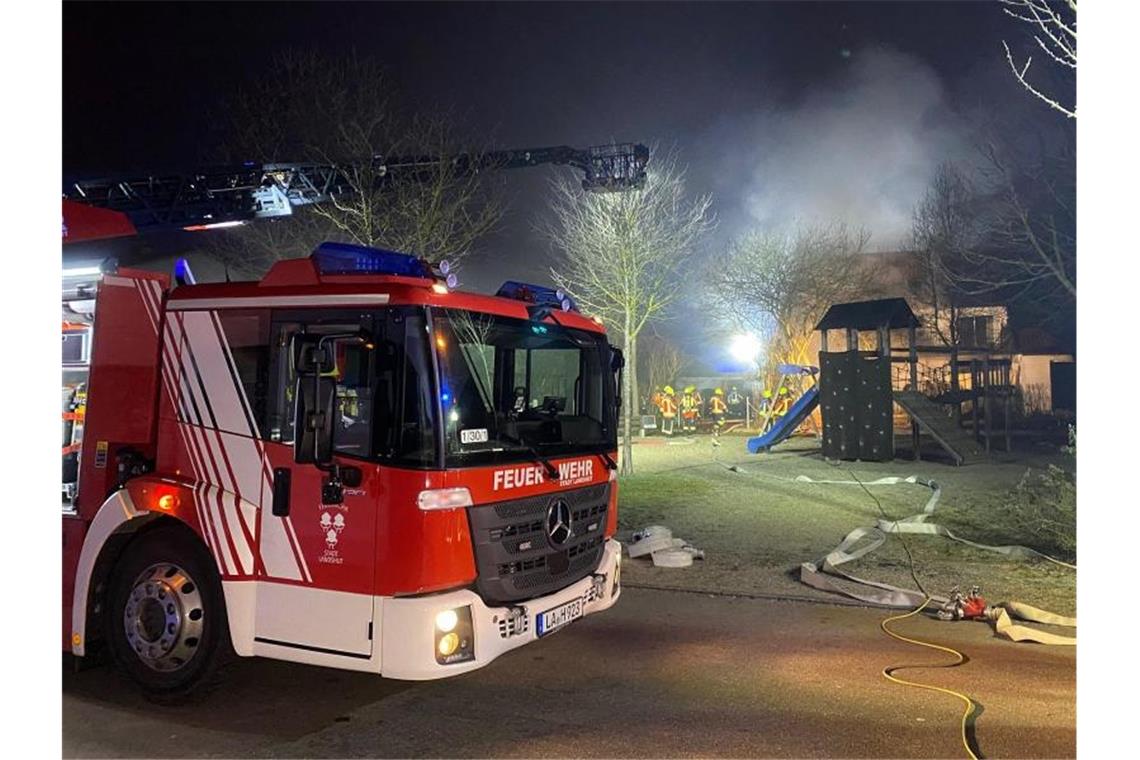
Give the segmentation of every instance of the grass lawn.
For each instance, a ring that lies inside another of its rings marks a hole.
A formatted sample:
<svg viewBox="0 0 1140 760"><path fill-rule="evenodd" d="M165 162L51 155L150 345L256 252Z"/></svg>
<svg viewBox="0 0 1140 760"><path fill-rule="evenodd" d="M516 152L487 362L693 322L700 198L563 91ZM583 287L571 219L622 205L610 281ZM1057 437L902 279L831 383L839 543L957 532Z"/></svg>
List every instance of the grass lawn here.
<svg viewBox="0 0 1140 760"><path fill-rule="evenodd" d="M942 497L932 522L941 523L963 538L985 544L1021 544L1039 548L1010 506L1009 494L1029 467L1040 471L1050 464L1072 469L1073 458L1060 453L997 455L991 463L962 467L903 459L885 463L847 462L832 466L822 459L815 438L803 437L784 442L770 454L748 455L742 436L724 436L716 449L708 436L694 436L691 443L638 440L634 448L635 475L621 478L619 496L619 539L626 540L634 530L659 523L706 552L706 559L684 569L654 568L648 559L626 560L622 578L631 584L734 594L772 594L843 601L844 597L818 591L796 580L801 562L819 560L855 527L872 525L882 515L874 500L860 486L795 483L784 480L802 475L817 479L868 481L890 475L930 478L942 485ZM937 536L903 535L915 559L917 575L929 592L946 595L952 586L979 585L988 601L1021 601L1069 616L1075 614L1076 572L1042 560L1013 560ZM893 535L876 551L843 567L856 576L910 588L914 586L899 535ZM870 488L891 520L920 513L931 493L925 486L905 484ZM728 464L736 465L741 472L728 471Z"/></svg>

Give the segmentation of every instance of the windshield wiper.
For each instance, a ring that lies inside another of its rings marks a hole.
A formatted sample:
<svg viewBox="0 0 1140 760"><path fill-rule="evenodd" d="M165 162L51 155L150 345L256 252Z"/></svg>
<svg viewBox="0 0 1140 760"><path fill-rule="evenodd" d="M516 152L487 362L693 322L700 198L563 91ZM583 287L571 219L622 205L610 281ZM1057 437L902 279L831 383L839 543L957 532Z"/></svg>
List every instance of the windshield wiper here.
<svg viewBox="0 0 1140 760"><path fill-rule="evenodd" d="M533 460L541 464L544 468L549 479L554 480L560 480L560 471L548 459L539 454L535 448L524 442L521 438L517 438L501 432L497 435L501 439L519 446L530 454Z"/></svg>
<svg viewBox="0 0 1140 760"><path fill-rule="evenodd" d="M614 470L618 469L618 465L615 460L608 455L605 451L596 451L596 455L602 459L607 470ZM571 445L575 445L579 443L578 441L570 440L565 441L549 442L539 442L538 446ZM588 442L584 445L601 445Z"/></svg>

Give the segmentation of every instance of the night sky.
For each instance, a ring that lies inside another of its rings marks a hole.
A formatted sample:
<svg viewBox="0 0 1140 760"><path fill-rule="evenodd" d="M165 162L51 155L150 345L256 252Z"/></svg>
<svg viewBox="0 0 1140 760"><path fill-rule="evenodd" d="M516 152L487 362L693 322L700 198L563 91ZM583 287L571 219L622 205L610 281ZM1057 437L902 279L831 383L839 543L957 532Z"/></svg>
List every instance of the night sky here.
<svg viewBox="0 0 1140 760"><path fill-rule="evenodd" d="M940 160L976 161L978 138L998 129L1007 133L1058 120L1011 79L1000 43L1004 37L1016 51L1032 41L993 2L712 4L415 3L68 3L64 4L64 171L69 177L192 166L209 153L207 112L239 78L263 69L278 48L348 50L374 57L388 66L402 102L412 109L449 108L463 116L465 130L501 147L569 144L582 147L612 140L648 143L679 152L694 193L712 192L719 225L701 255L714 257L728 239L752 225L839 219L870 229L873 249L891 250L904 244L912 210ZM546 279L548 245L533 229L553 167L514 171L506 184L514 198L510 217L466 268L464 282L478 289L492 289L505 278ZM142 242L148 254L188 251L187 235Z"/></svg>

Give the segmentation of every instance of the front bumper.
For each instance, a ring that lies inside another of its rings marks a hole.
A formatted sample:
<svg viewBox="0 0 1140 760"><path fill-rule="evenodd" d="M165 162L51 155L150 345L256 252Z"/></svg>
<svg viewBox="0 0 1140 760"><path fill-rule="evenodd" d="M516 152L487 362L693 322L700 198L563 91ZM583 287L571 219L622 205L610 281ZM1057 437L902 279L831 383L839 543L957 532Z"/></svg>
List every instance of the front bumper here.
<svg viewBox="0 0 1140 760"><path fill-rule="evenodd" d="M615 539L605 541L601 562L594 573L557 592L504 607L487 607L477 594L467 589L429 596L410 598L383 598L379 618L381 637L381 675L394 679L425 680L447 677L483 667L506 652L536 640L536 617L543 612L580 598L585 600L583 616L607 609L620 597L620 578L621 546ZM438 612L467 605L471 607L474 636L474 659L462 663L438 664L435 658L435 619Z"/></svg>

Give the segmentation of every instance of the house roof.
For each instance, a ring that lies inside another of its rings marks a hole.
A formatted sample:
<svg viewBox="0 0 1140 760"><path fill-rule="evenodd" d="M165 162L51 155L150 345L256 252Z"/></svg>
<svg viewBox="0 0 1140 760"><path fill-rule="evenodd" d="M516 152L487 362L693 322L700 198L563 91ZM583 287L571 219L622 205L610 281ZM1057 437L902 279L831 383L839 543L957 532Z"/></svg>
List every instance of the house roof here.
<svg viewBox="0 0 1140 760"><path fill-rule="evenodd" d="M921 323L915 315L904 298L888 298L832 305L816 326L815 330L824 330L854 328L860 330L871 330L886 326L892 329L920 326Z"/></svg>

